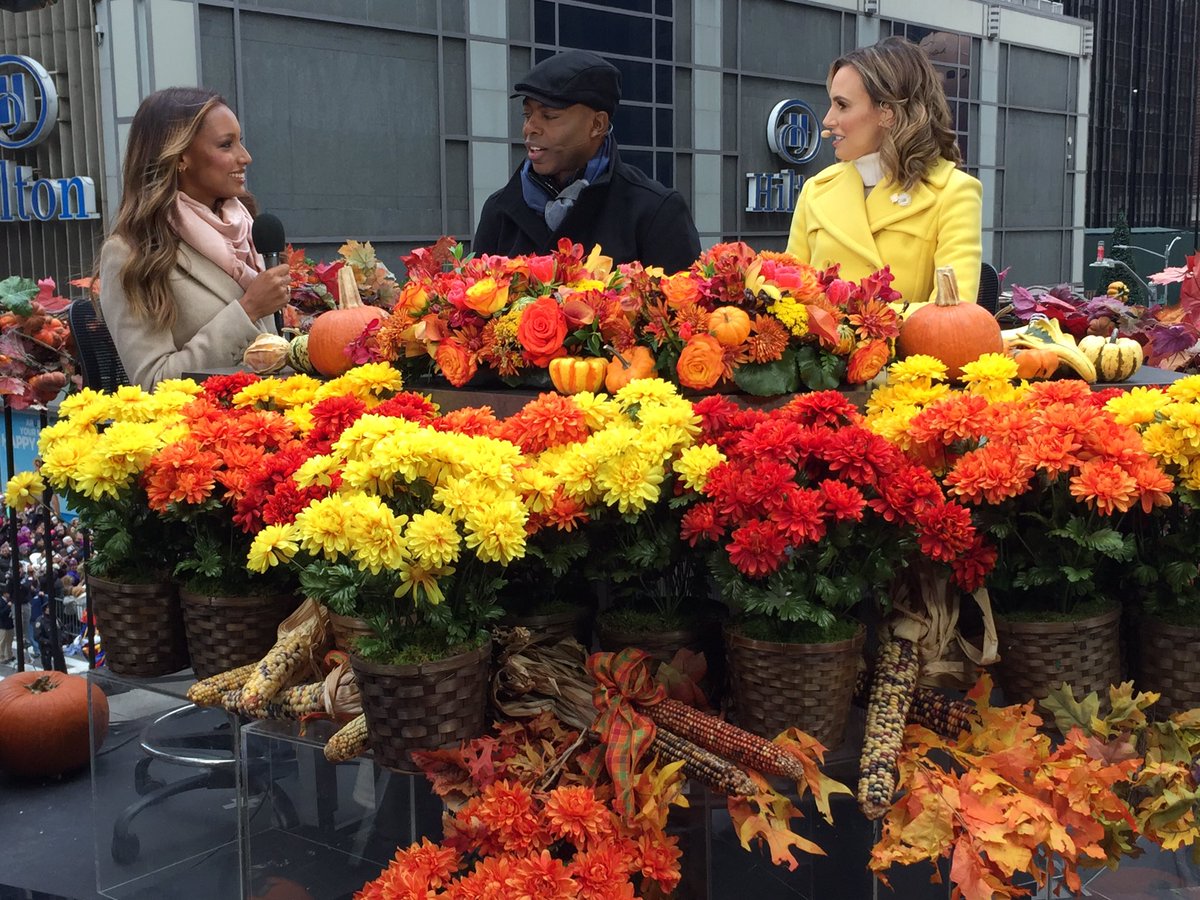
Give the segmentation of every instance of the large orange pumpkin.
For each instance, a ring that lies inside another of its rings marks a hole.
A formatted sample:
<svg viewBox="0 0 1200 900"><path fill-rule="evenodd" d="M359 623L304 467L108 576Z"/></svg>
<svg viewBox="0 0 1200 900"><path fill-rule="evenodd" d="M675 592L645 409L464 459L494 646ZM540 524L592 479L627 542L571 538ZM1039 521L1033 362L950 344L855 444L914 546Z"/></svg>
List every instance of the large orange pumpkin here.
<svg viewBox="0 0 1200 900"><path fill-rule="evenodd" d="M1003 353L1004 345L999 323L986 309L974 303L959 302L958 290L952 267L937 269L937 299L912 312L902 324L897 342L897 357L901 359L920 354L932 356L946 363L948 378L955 379L961 377L962 367L987 353Z"/></svg>
<svg viewBox="0 0 1200 900"><path fill-rule="evenodd" d="M339 306L320 315L314 320L309 333L307 347L310 362L317 372L328 377L336 377L348 371L353 365L348 350L349 345L360 336L367 326L387 316L385 311L376 307L363 305L351 266L344 266L338 272Z"/></svg>
<svg viewBox="0 0 1200 900"><path fill-rule="evenodd" d="M0 770L22 776L58 775L87 765L91 754L88 715L88 684L86 678L55 671L28 671L12 675L0 681ZM98 686L92 685L92 702L95 721L95 749L102 744L109 725L109 709L107 699Z"/></svg>

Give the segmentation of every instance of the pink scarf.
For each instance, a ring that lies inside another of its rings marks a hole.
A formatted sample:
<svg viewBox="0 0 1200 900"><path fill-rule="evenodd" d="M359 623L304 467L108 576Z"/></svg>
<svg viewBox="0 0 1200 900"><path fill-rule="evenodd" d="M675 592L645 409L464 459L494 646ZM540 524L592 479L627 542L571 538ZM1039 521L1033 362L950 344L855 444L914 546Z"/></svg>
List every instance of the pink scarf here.
<svg viewBox="0 0 1200 900"><path fill-rule="evenodd" d="M261 258L251 243L252 217L244 205L236 197L223 200L218 213L182 192L177 192L172 223L180 238L225 271L245 289L264 268Z"/></svg>

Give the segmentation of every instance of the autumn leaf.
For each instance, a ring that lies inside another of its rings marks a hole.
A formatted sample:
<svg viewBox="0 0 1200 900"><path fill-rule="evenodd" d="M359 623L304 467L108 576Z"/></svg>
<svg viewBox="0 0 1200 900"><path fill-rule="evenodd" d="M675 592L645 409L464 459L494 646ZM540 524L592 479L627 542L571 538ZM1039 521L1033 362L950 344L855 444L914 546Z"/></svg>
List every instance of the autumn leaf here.
<svg viewBox="0 0 1200 900"><path fill-rule="evenodd" d="M971 845L969 838L965 835L957 842L952 856L950 876L955 886L953 897L968 900L998 900L1021 896L1027 896L1029 892L1003 882L986 868L984 861Z"/></svg>
<svg viewBox="0 0 1200 900"><path fill-rule="evenodd" d="M792 727L780 734L774 742L797 758L801 763L805 778L804 784L797 786L803 796L804 787L812 791L815 804L824 819L828 822L833 823L829 799L836 794L854 795L850 788L824 774L819 766L824 760L826 749L819 741L797 728Z"/></svg>
<svg viewBox="0 0 1200 900"><path fill-rule="evenodd" d="M1100 703L1098 694L1093 692L1079 702L1075 700L1072 687L1065 682L1049 692L1048 696L1038 704L1054 717L1056 727L1064 735L1068 734L1073 727L1078 727L1088 734L1092 734L1094 721L1099 717Z"/></svg>
<svg viewBox="0 0 1200 900"><path fill-rule="evenodd" d="M338 251L348 265L353 266L357 278L362 279L366 278L378 268L378 262L375 251L370 242L362 243L352 240L339 247Z"/></svg>
<svg viewBox="0 0 1200 900"><path fill-rule="evenodd" d="M788 798L777 793L768 787L751 797L728 797L728 808L735 831L743 848L749 851L752 840L757 839L766 843L774 864L787 866L793 872L799 864L791 848L813 855L825 855L820 846L792 832L790 822L801 815Z"/></svg>

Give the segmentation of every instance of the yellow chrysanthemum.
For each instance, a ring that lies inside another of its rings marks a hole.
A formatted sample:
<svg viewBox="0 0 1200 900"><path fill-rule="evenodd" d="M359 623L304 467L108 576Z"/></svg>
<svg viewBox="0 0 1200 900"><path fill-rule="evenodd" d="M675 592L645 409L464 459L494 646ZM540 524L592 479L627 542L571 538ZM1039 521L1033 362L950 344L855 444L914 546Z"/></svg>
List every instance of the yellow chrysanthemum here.
<svg viewBox="0 0 1200 900"><path fill-rule="evenodd" d="M277 384L273 379L265 378L243 388L235 394L232 400L233 405L237 407L253 407L260 406L264 408L274 404L277 394Z"/></svg>
<svg viewBox="0 0 1200 900"><path fill-rule="evenodd" d="M456 570L452 567L429 568L409 560L405 560L397 569L400 576L400 585L395 592L395 597L399 599L411 593L415 602L419 600L417 591L418 587L424 595L424 601L436 606L445 600L444 595L439 585L439 579L453 575Z"/></svg>
<svg viewBox="0 0 1200 900"><path fill-rule="evenodd" d="M528 466L518 470L516 474L516 487L520 492L529 510L535 513L544 512L554 504L558 479L549 471L545 470L540 466Z"/></svg>
<svg viewBox="0 0 1200 900"><path fill-rule="evenodd" d="M931 382L926 379L915 379L894 384L889 382L872 392L867 399L866 412L868 417L884 413L892 409L913 408L922 409L949 394L952 390L948 384Z"/></svg>
<svg viewBox="0 0 1200 900"><path fill-rule="evenodd" d="M597 492L596 479L602 460L595 454L586 450L583 445L574 445L558 458L557 472L566 494L587 503L592 500Z"/></svg>
<svg viewBox="0 0 1200 900"><path fill-rule="evenodd" d="M1200 457L1190 461L1186 467L1181 468L1179 475L1179 480L1188 488L1192 490L1200 490Z"/></svg>
<svg viewBox="0 0 1200 900"><path fill-rule="evenodd" d="M75 475L84 460L89 458L99 438L94 431L84 431L77 434L62 438L51 443L41 442L40 454L43 461L41 475L57 489L64 489L75 486Z"/></svg>
<svg viewBox="0 0 1200 900"><path fill-rule="evenodd" d="M398 516L378 498L359 495L348 497L346 523L350 554L360 567L375 574L396 569L409 557L401 535L407 520L407 516Z"/></svg>
<svg viewBox="0 0 1200 900"><path fill-rule="evenodd" d="M380 469L367 459L354 459L342 464L342 480L340 492L344 494L367 494L383 497L392 497L396 493L394 480L390 474L381 474Z"/></svg>
<svg viewBox="0 0 1200 900"><path fill-rule="evenodd" d="M162 430L157 423L115 422L100 435L96 447L97 454L107 457L115 469L132 472L143 470L155 452L164 446L162 439Z"/></svg>
<svg viewBox="0 0 1200 900"><path fill-rule="evenodd" d="M299 540L295 526L274 524L264 526L254 537L247 557L247 568L252 571L262 573L274 566L290 561L299 549Z"/></svg>
<svg viewBox="0 0 1200 900"><path fill-rule="evenodd" d="M1194 402L1200 399L1200 375L1193 374L1185 376L1171 383L1166 389L1166 393L1171 399L1182 402Z"/></svg>
<svg viewBox="0 0 1200 900"><path fill-rule="evenodd" d="M150 421L153 417L153 405L150 401L151 395L138 386L120 386L109 398L109 416L118 421Z"/></svg>
<svg viewBox="0 0 1200 900"><path fill-rule="evenodd" d="M293 479L298 488L306 488L314 485L329 486L332 482L331 476L341 468L341 461L332 455L317 455L305 460L293 474Z"/></svg>
<svg viewBox="0 0 1200 900"><path fill-rule="evenodd" d="M73 489L90 499L98 501L106 497L116 499L125 488L130 487L137 474L114 465L103 455L93 452L78 461L74 469L72 484Z"/></svg>
<svg viewBox="0 0 1200 900"><path fill-rule="evenodd" d="M64 399L59 408L59 424L66 420L75 425L82 426L90 426L110 418L110 398L106 395L91 389L85 389Z"/></svg>
<svg viewBox="0 0 1200 900"><path fill-rule="evenodd" d="M715 445L705 444L687 448L683 450L673 467L687 488L693 491L699 491L705 486L710 470L727 459Z"/></svg>
<svg viewBox="0 0 1200 900"><path fill-rule="evenodd" d="M909 430L912 418L921 411L918 407L910 405L896 405L890 408L868 416L866 425L870 430L905 450L909 450L912 444Z"/></svg>
<svg viewBox="0 0 1200 900"><path fill-rule="evenodd" d="M1166 423L1189 449L1189 455L1194 455L1200 451L1200 405L1191 403L1172 403L1162 409L1162 413Z"/></svg>
<svg viewBox="0 0 1200 900"><path fill-rule="evenodd" d="M947 367L940 359L924 354L916 354L894 363L888 369L888 382L892 383L945 381L947 373Z"/></svg>
<svg viewBox="0 0 1200 900"><path fill-rule="evenodd" d="M524 556L526 544L526 528L528 512L518 499L511 499L494 503L467 515L464 523L466 530L466 543L483 562L496 562L506 565L513 560Z"/></svg>
<svg viewBox="0 0 1200 900"><path fill-rule="evenodd" d="M578 408L583 414L588 429L593 432L600 430L610 422L621 416L620 406L611 398L606 395L589 392L581 392L571 396Z"/></svg>
<svg viewBox="0 0 1200 900"><path fill-rule="evenodd" d="M296 532L302 547L312 555L322 555L329 560L336 560L339 556L349 554L350 542L347 532L347 514L350 510L343 496L339 494L314 501L297 515L295 520Z"/></svg>
<svg viewBox="0 0 1200 900"><path fill-rule="evenodd" d="M613 397L623 410L627 410L636 405L664 404L680 397L674 385L669 382L659 378L642 378L631 381L617 391Z"/></svg>
<svg viewBox="0 0 1200 900"><path fill-rule="evenodd" d="M985 353L974 361L963 366L961 380L966 384L973 387L985 382L1010 382L1017 377L1017 365L1014 359L1002 353Z"/></svg>
<svg viewBox="0 0 1200 900"><path fill-rule="evenodd" d="M5 493L5 498L7 505L19 513L38 503L46 490L46 484L42 477L36 472L18 472L8 482Z"/></svg>
<svg viewBox="0 0 1200 900"><path fill-rule="evenodd" d="M331 397L353 395L373 406L383 394L391 394L402 390L403 380L401 373L388 362L365 363L351 369L343 375L323 384L316 392L314 399L318 401Z"/></svg>
<svg viewBox="0 0 1200 900"><path fill-rule="evenodd" d="M499 498L500 494L492 484L477 476L448 476L440 481L434 492L433 498L446 514L457 521L465 520L468 516L477 513Z"/></svg>
<svg viewBox="0 0 1200 900"><path fill-rule="evenodd" d="M1162 466L1167 467L1173 466L1184 467L1188 465L1191 458L1186 444L1175 429L1166 423L1154 423L1146 427L1142 435L1143 448L1159 461Z"/></svg>
<svg viewBox="0 0 1200 900"><path fill-rule="evenodd" d="M607 505L616 507L621 514L638 513L643 512L648 504L656 502L660 495L665 472L660 462L648 459L642 454L630 453L604 464L599 471L596 482Z"/></svg>
<svg viewBox="0 0 1200 900"><path fill-rule="evenodd" d="M343 431L333 446L333 452L347 459L369 459L374 453L376 444L385 437L398 433L416 433L421 427L417 423L402 419L368 413L361 416Z"/></svg>
<svg viewBox="0 0 1200 900"><path fill-rule="evenodd" d="M795 337L805 337L809 331L809 317L807 306L789 295L784 295L778 300L768 306L768 312L773 316Z"/></svg>
<svg viewBox="0 0 1200 900"><path fill-rule="evenodd" d="M461 549L462 539L455 522L449 515L430 510L414 515L409 522L404 534L404 540L409 553L417 563L426 568L433 569L444 567L456 561Z"/></svg>
<svg viewBox="0 0 1200 900"><path fill-rule="evenodd" d="M193 379L187 378L176 378L174 379L165 379L157 383L154 389L154 394L159 395L169 393L179 393L194 397L203 393L203 386Z"/></svg>
<svg viewBox="0 0 1200 900"><path fill-rule="evenodd" d="M39 436L39 455L44 455L47 447L51 446L54 442L71 436L88 435L94 436L98 433L94 422L86 422L60 418L59 420L41 429Z"/></svg>
<svg viewBox="0 0 1200 900"><path fill-rule="evenodd" d="M1170 403L1170 397L1161 390L1142 387L1137 387L1108 399L1104 408L1121 424L1135 427L1148 424L1154 421L1158 412Z"/></svg>
<svg viewBox="0 0 1200 900"><path fill-rule="evenodd" d="M309 375L303 374L297 374L288 378L274 381L275 389L275 402L277 407L284 409L315 402L316 394L322 384L320 380Z"/></svg>
<svg viewBox="0 0 1200 900"><path fill-rule="evenodd" d="M306 405L297 405L283 410L283 415L296 426L298 432L302 435L306 435L311 432L314 426L314 419L310 407Z"/></svg>

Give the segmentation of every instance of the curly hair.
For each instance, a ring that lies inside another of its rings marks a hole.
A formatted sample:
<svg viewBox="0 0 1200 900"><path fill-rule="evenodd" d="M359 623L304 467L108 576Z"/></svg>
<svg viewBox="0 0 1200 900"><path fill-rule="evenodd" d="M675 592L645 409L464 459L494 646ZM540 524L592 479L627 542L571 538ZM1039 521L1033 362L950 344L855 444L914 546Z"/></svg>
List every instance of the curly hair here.
<svg viewBox="0 0 1200 900"><path fill-rule="evenodd" d="M216 107L229 104L218 94L208 89L179 87L161 90L145 97L131 122L123 171L122 196L111 233L124 239L132 251L121 273L121 282L133 313L152 321L158 328L169 329L177 313L168 279L175 266L179 239L169 221L177 194L180 159L201 128L208 113Z"/></svg>
<svg viewBox="0 0 1200 900"><path fill-rule="evenodd" d="M942 82L925 53L916 44L894 35L868 47L856 49L836 59L830 67L827 85L841 67L851 66L858 72L870 99L878 108L893 112L893 122L884 132L880 149L881 164L886 175L905 190L911 190L942 158L958 164L961 159Z"/></svg>

